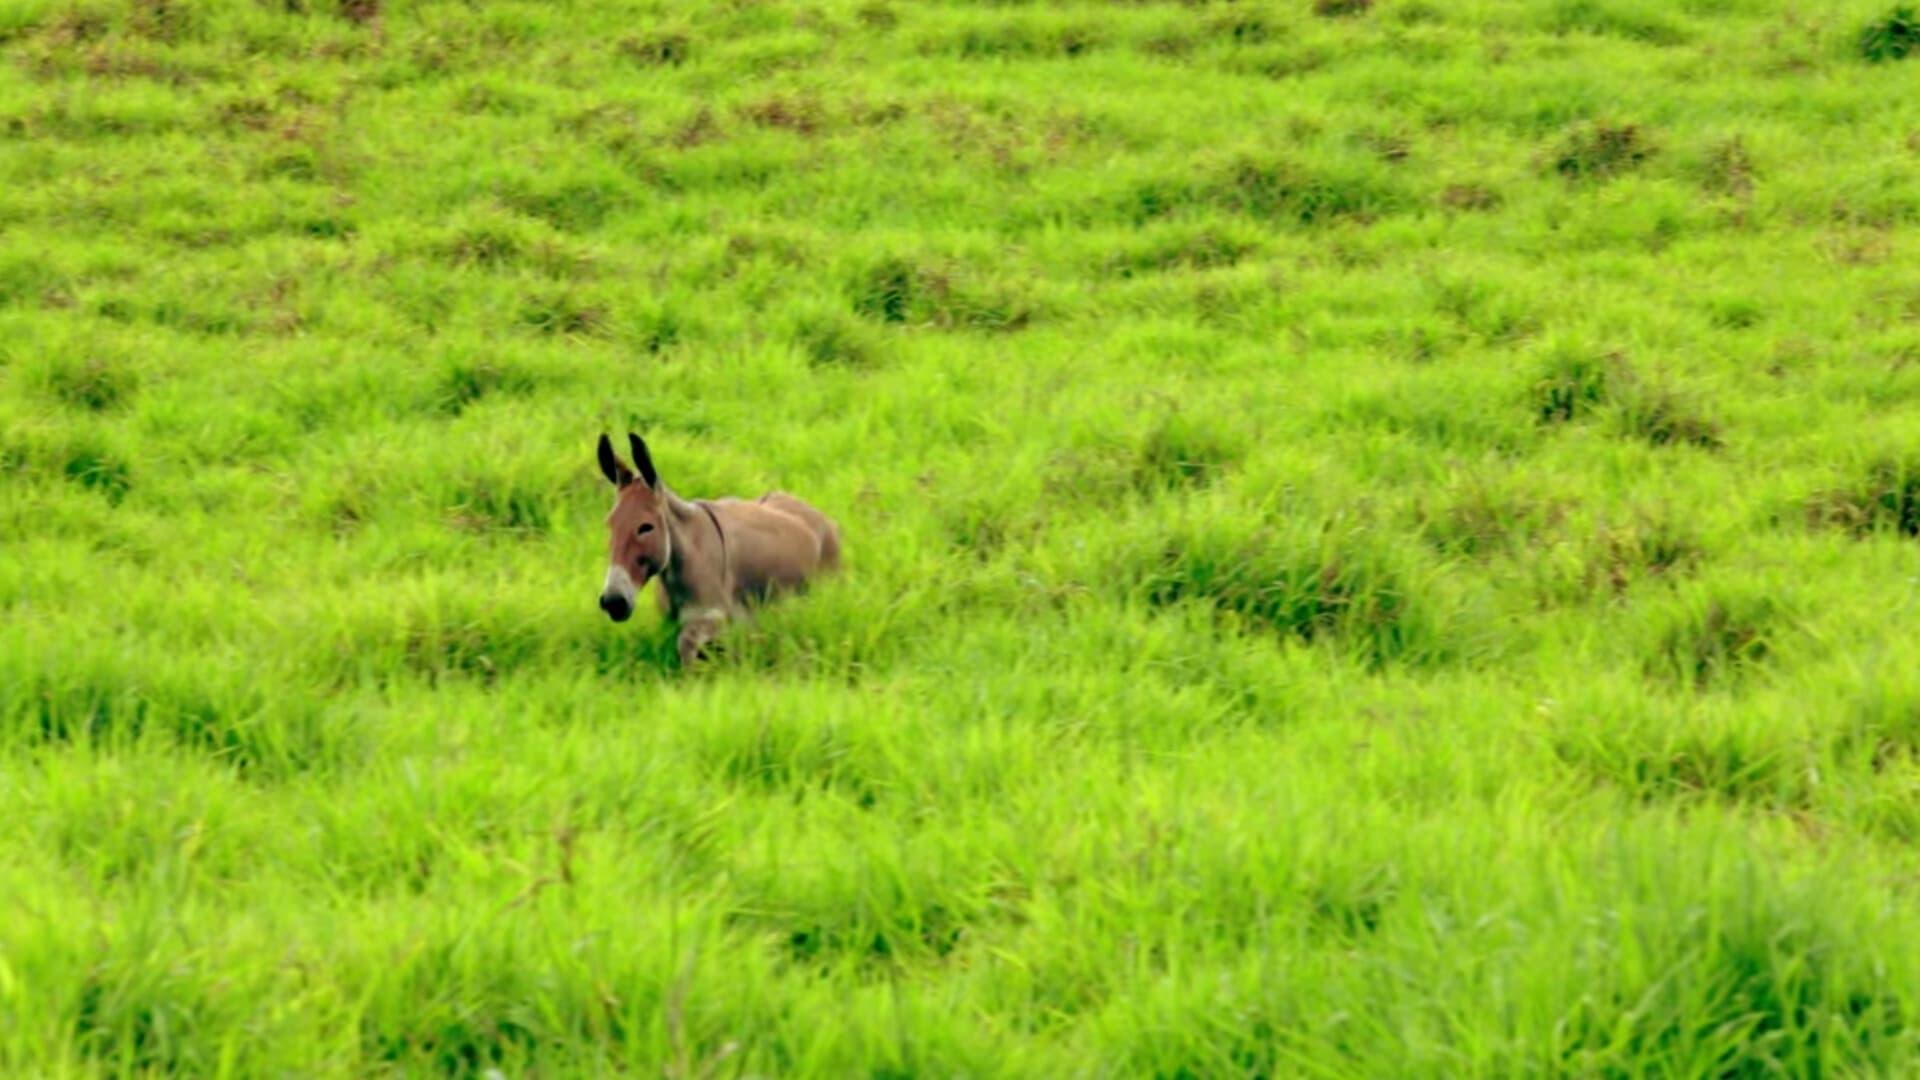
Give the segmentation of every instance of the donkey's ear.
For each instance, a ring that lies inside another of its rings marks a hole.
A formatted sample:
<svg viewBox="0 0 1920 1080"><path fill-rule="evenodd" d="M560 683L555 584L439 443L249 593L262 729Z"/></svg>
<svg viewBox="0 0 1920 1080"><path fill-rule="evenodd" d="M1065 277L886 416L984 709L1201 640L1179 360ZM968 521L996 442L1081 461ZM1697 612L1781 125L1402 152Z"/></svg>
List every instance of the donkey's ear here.
<svg viewBox="0 0 1920 1080"><path fill-rule="evenodd" d="M659 489L659 479L644 440L639 435L629 432L630 447L636 467L640 476L650 488Z"/></svg>
<svg viewBox="0 0 1920 1080"><path fill-rule="evenodd" d="M607 480L617 487L623 487L632 481L634 477L633 472L617 458L608 435L603 432L599 438L597 451L600 468Z"/></svg>

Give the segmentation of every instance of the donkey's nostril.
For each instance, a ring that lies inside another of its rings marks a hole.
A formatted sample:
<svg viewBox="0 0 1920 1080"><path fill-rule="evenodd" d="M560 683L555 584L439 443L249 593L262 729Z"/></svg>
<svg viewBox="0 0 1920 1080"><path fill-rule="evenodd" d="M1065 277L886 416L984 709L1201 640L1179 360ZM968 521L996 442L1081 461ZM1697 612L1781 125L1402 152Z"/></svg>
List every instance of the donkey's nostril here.
<svg viewBox="0 0 1920 1080"><path fill-rule="evenodd" d="M632 614L632 605L626 598L617 594L603 594L600 598L599 603L602 610L615 622L623 622Z"/></svg>

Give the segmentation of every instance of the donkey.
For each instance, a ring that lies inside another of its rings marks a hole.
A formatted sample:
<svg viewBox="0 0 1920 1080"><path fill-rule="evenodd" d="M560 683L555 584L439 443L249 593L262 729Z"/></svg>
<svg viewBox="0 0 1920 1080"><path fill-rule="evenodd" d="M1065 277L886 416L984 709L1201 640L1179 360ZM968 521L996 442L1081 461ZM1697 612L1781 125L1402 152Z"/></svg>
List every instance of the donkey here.
<svg viewBox="0 0 1920 1080"><path fill-rule="evenodd" d="M802 591L809 579L839 567L841 534L835 522L790 493L772 492L750 501L733 498L688 501L662 484L643 438L629 432L632 468L618 458L606 433L598 441L599 469L618 492L609 518L610 562L599 606L615 623L626 621L634 612L637 593L653 578L659 579L658 599L663 613L679 622L678 651L682 666L690 666L730 618L746 615L750 607L779 593Z"/></svg>

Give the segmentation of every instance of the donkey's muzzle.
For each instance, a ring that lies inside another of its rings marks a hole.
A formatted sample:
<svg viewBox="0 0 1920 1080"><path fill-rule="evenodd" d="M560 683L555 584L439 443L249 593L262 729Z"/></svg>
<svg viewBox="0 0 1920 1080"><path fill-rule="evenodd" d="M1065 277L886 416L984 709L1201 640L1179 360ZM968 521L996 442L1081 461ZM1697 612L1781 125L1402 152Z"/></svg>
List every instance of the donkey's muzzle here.
<svg viewBox="0 0 1920 1080"><path fill-rule="evenodd" d="M600 608L616 623L626 621L633 613L634 606L631 599L617 593L606 593L601 595L599 602Z"/></svg>

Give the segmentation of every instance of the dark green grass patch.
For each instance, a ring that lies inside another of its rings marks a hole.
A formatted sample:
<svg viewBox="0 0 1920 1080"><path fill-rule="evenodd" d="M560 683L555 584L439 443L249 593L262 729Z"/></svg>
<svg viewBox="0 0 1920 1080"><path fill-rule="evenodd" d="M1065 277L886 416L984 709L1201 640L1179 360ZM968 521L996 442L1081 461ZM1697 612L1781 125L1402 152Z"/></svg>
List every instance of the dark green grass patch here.
<svg viewBox="0 0 1920 1080"><path fill-rule="evenodd" d="M504 185L499 197L504 205L519 213L546 222L563 233L591 232L638 201L631 182L610 172L535 179L517 179Z"/></svg>
<svg viewBox="0 0 1920 1080"><path fill-rule="evenodd" d="M1895 772L1920 764L1920 691L1911 675L1901 673L1878 678L1870 685L1862 686L1849 706L1847 720L1837 727L1832 743L1835 760L1843 764L1862 763L1876 774Z"/></svg>
<svg viewBox="0 0 1920 1080"><path fill-rule="evenodd" d="M762 128L786 131L805 139L820 136L830 123L826 108L819 97L776 94L740 105L738 111L747 122Z"/></svg>
<svg viewBox="0 0 1920 1080"><path fill-rule="evenodd" d="M817 740L791 738L789 734L770 725L770 718L761 717L756 728L733 745L713 751L715 773L725 782L754 786L782 792L816 787L826 791L843 791L860 806L871 806L876 796L870 785L856 773L848 771L843 762L847 750L826 733Z"/></svg>
<svg viewBox="0 0 1920 1080"><path fill-rule="evenodd" d="M1520 551L1559 533L1571 504L1568 500L1543 493L1507 493L1473 485L1437 505L1430 506L1422 499L1415 504L1415 521L1421 535L1443 553L1481 559Z"/></svg>
<svg viewBox="0 0 1920 1080"><path fill-rule="evenodd" d="M658 1015L667 994L671 969L638 961L622 948L595 960L622 968L621 993L587 994L566 986L542 984L523 975L525 958L539 944L492 936L477 940L442 930L424 930L425 938L378 974L377 990L354 1026L360 1056L386 1070L448 1076L479 1075L491 1070L592 1070L622 1059L640 1034L634 1027L643 1011ZM604 1048L599 1054L579 1052L587 1044Z"/></svg>
<svg viewBox="0 0 1920 1080"><path fill-rule="evenodd" d="M125 362L97 356L59 361L50 367L45 376L48 389L57 400L71 407L93 412L105 412L124 406L138 389L139 379L132 367Z"/></svg>
<svg viewBox="0 0 1920 1080"><path fill-rule="evenodd" d="M523 299L518 312L518 319L522 325L540 334L564 337L595 337L610 333L612 313L607 305L588 294L572 290L549 290L533 294Z"/></svg>
<svg viewBox="0 0 1920 1080"><path fill-rule="evenodd" d="M1920 466L1890 459L1873 465L1859 483L1819 492L1806 502L1806 512L1809 522L1817 526L1837 529L1857 537L1885 533L1906 537L1920 537Z"/></svg>
<svg viewBox="0 0 1920 1080"><path fill-rule="evenodd" d="M1724 447L1723 426L1703 410L1701 406L1680 391L1664 386L1637 385L1621 406L1619 413L1620 425L1625 432L1657 446L1682 445L1711 450Z"/></svg>
<svg viewBox="0 0 1920 1080"><path fill-rule="evenodd" d="M1508 539L1506 549L1524 568L1538 604L1549 607L1568 604L1581 605L1602 597L1624 603L1641 603L1654 585L1676 586L1692 578L1710 563L1708 536L1697 523L1674 507L1654 505L1628 511L1607 513L1582 526L1571 520L1535 530L1525 518L1511 526L1527 538L1528 546L1516 549Z"/></svg>
<svg viewBox="0 0 1920 1080"><path fill-rule="evenodd" d="M1445 657L1448 644L1395 559L1358 537L1265 528L1231 528L1224 525L1167 538L1155 556L1135 569L1143 596L1153 607L1198 602L1211 607L1230 623L1307 644L1328 645L1377 666L1400 660L1418 665Z"/></svg>
<svg viewBox="0 0 1920 1080"><path fill-rule="evenodd" d="M1903 60L1920 50L1920 12L1908 5L1902 5L1893 9L1883 17L1870 23L1860 31L1857 44L1859 54L1869 62L1876 63Z"/></svg>
<svg viewBox="0 0 1920 1080"><path fill-rule="evenodd" d="M694 48L691 35L683 31L673 30L659 30L647 34L625 37L616 43L616 49L623 58L645 67L677 67L685 64L693 54Z"/></svg>
<svg viewBox="0 0 1920 1080"><path fill-rule="evenodd" d="M1576 346L1558 348L1550 358L1545 371L1534 381L1532 396L1536 418L1543 424L1567 423L1587 417L1616 396L1622 384L1631 379L1631 372L1623 355L1617 352L1600 352Z"/></svg>
<svg viewBox="0 0 1920 1080"><path fill-rule="evenodd" d="M1314 14L1332 18L1357 16L1370 11L1373 6L1373 0L1315 0L1313 7Z"/></svg>
<svg viewBox="0 0 1920 1080"><path fill-rule="evenodd" d="M1237 231L1214 227L1195 228L1184 228L1153 236L1141 244L1106 254L1101 259L1101 266L1124 278L1142 274L1214 269L1233 266L1261 249L1258 238Z"/></svg>
<svg viewBox="0 0 1920 1080"><path fill-rule="evenodd" d="M1703 688L1735 680L1768 662L1777 650L1779 641L1790 625L1786 615L1773 600L1763 596L1727 596L1710 598L1700 605L1689 606L1678 613L1661 635L1655 654L1649 662L1649 672L1688 687Z"/></svg>
<svg viewBox="0 0 1920 1080"><path fill-rule="evenodd" d="M657 355L672 349L695 336L701 328L697 319L687 313L681 302L671 297L632 307L625 311L615 332L620 340L645 355Z"/></svg>
<svg viewBox="0 0 1920 1080"><path fill-rule="evenodd" d="M1742 137L1736 136L1714 145L1702 163L1699 172L1701 184L1707 191L1717 194L1744 198L1753 192L1758 176L1757 167Z"/></svg>
<svg viewBox="0 0 1920 1080"><path fill-rule="evenodd" d="M1582 126L1568 133L1550 154L1548 163L1551 171L1573 183L1609 181L1640 168L1658 152L1647 132L1637 124L1600 121Z"/></svg>
<svg viewBox="0 0 1920 1080"><path fill-rule="evenodd" d="M544 533L552 523L551 496L545 486L507 478L484 477L474 479L455 493L450 508L450 519L457 527L474 531L522 535Z"/></svg>
<svg viewBox="0 0 1920 1080"><path fill-rule="evenodd" d="M93 442L83 441L71 445L61 454L58 463L59 474L68 481L87 491L99 494L112 504L118 505L133 488L133 469L130 462L112 450Z"/></svg>
<svg viewBox="0 0 1920 1080"><path fill-rule="evenodd" d="M65 295L62 286L62 275L41 256L16 252L0 258L0 306L40 304L52 297Z"/></svg>
<svg viewBox="0 0 1920 1080"><path fill-rule="evenodd" d="M1506 346L1519 344L1535 336L1541 329L1539 316L1532 299L1494 286L1492 282L1466 277L1437 278L1430 287L1433 310L1454 322L1462 332L1469 333L1491 345ZM1566 347L1556 351L1556 360L1572 363L1574 359Z"/></svg>
<svg viewBox="0 0 1920 1080"><path fill-rule="evenodd" d="M1774 809L1806 809L1811 805L1815 791L1805 783L1808 750L1791 735L1771 738L1760 732L1702 719L1679 719L1661 716L1640 723L1616 716L1589 731L1563 733L1555 741L1556 756L1592 778L1615 787L1642 801L1684 800L1692 798L1722 799Z"/></svg>
<svg viewBox="0 0 1920 1080"><path fill-rule="evenodd" d="M1440 194L1439 203L1444 209L1460 212L1493 212L1503 207L1504 199L1498 191L1483 184L1469 183L1449 184Z"/></svg>
<svg viewBox="0 0 1920 1080"><path fill-rule="evenodd" d="M788 333L790 339L812 365L827 368L840 367L858 369L876 365L883 353L883 342L875 337L870 327L854 317L838 309L814 306L801 309L792 317ZM881 303L883 314L886 302Z"/></svg>
<svg viewBox="0 0 1920 1080"><path fill-rule="evenodd" d="M1018 331L1028 326L1039 312L1035 301L1010 284L980 280L981 275L943 262L893 257L879 259L851 273L846 289L853 312L879 323L930 326L945 329L970 329L994 331Z"/></svg>
<svg viewBox="0 0 1920 1080"><path fill-rule="evenodd" d="M1691 396L1669 385L1652 382L1642 377L1620 351L1599 351L1585 345L1564 343L1551 348L1545 370L1534 382L1531 393L1534 412L1539 422L1547 425L1566 424L1605 412L1611 414L1620 432L1658 446L1683 445L1715 450L1724 446L1723 427Z"/></svg>
<svg viewBox="0 0 1920 1080"><path fill-rule="evenodd" d="M1612 36L1659 46L1672 46L1685 43L1690 36L1683 26L1674 20L1657 5L1627 0L1558 0L1548 8L1547 25L1558 33L1578 32Z"/></svg>
<svg viewBox="0 0 1920 1080"><path fill-rule="evenodd" d="M205 1033L222 1011L204 994L201 981L190 970L159 971L131 959L117 958L118 962L96 966L72 1005L71 1037L83 1057L101 1068L143 1072L179 1072L213 1068L215 1063L206 1056Z"/></svg>
<svg viewBox="0 0 1920 1080"><path fill-rule="evenodd" d="M1094 53L1106 44L1106 36L1100 27L1091 23L1032 18L1003 18L998 20L974 22L937 42L930 42L925 48L930 52L943 52L968 61L991 61L1021 59L1076 59Z"/></svg>
<svg viewBox="0 0 1920 1080"><path fill-rule="evenodd" d="M988 562L1040 543L1049 515L1045 503L1028 491L1001 489L970 493L968 497L950 499L943 507L940 516L943 530L957 549L968 553L981 562Z"/></svg>
<svg viewBox="0 0 1920 1080"><path fill-rule="evenodd" d="M446 365L440 378L437 397L440 407L449 414L457 416L476 403L495 397L523 397L532 393L539 385L535 377L527 370L510 362L488 359L454 361Z"/></svg>
<svg viewBox="0 0 1920 1080"><path fill-rule="evenodd" d="M1262 222L1312 226L1344 221L1364 222L1414 209L1419 201L1403 181L1385 172L1379 163L1356 162L1335 167L1247 155L1214 167L1194 179L1150 184L1137 188L1130 197L1131 216L1137 222L1203 209L1226 210Z"/></svg>
<svg viewBox="0 0 1920 1080"><path fill-rule="evenodd" d="M1145 434L1136 451L1134 486L1143 492L1151 493L1166 489L1204 486L1218 480L1223 472L1243 458L1247 449L1245 438L1223 417L1214 417L1176 410L1167 414Z"/></svg>
<svg viewBox="0 0 1920 1080"><path fill-rule="evenodd" d="M1586 563L1585 580L1589 587L1604 586L1617 595L1640 581L1670 579L1696 569L1706 556L1698 535L1670 514L1642 515L1623 522L1601 526L1595 535L1591 554Z"/></svg>
<svg viewBox="0 0 1920 1080"><path fill-rule="evenodd" d="M563 276L574 276L564 271L582 269L585 263L544 221L496 207L479 207L453 215L447 223L426 232L424 240L407 237L405 244L454 267L492 270L525 265Z"/></svg>
<svg viewBox="0 0 1920 1080"><path fill-rule="evenodd" d="M1765 320L1765 310L1761 303L1752 299L1741 297L1728 297L1714 302L1710 307L1709 319L1716 328L1732 331L1746 330L1759 325Z"/></svg>

